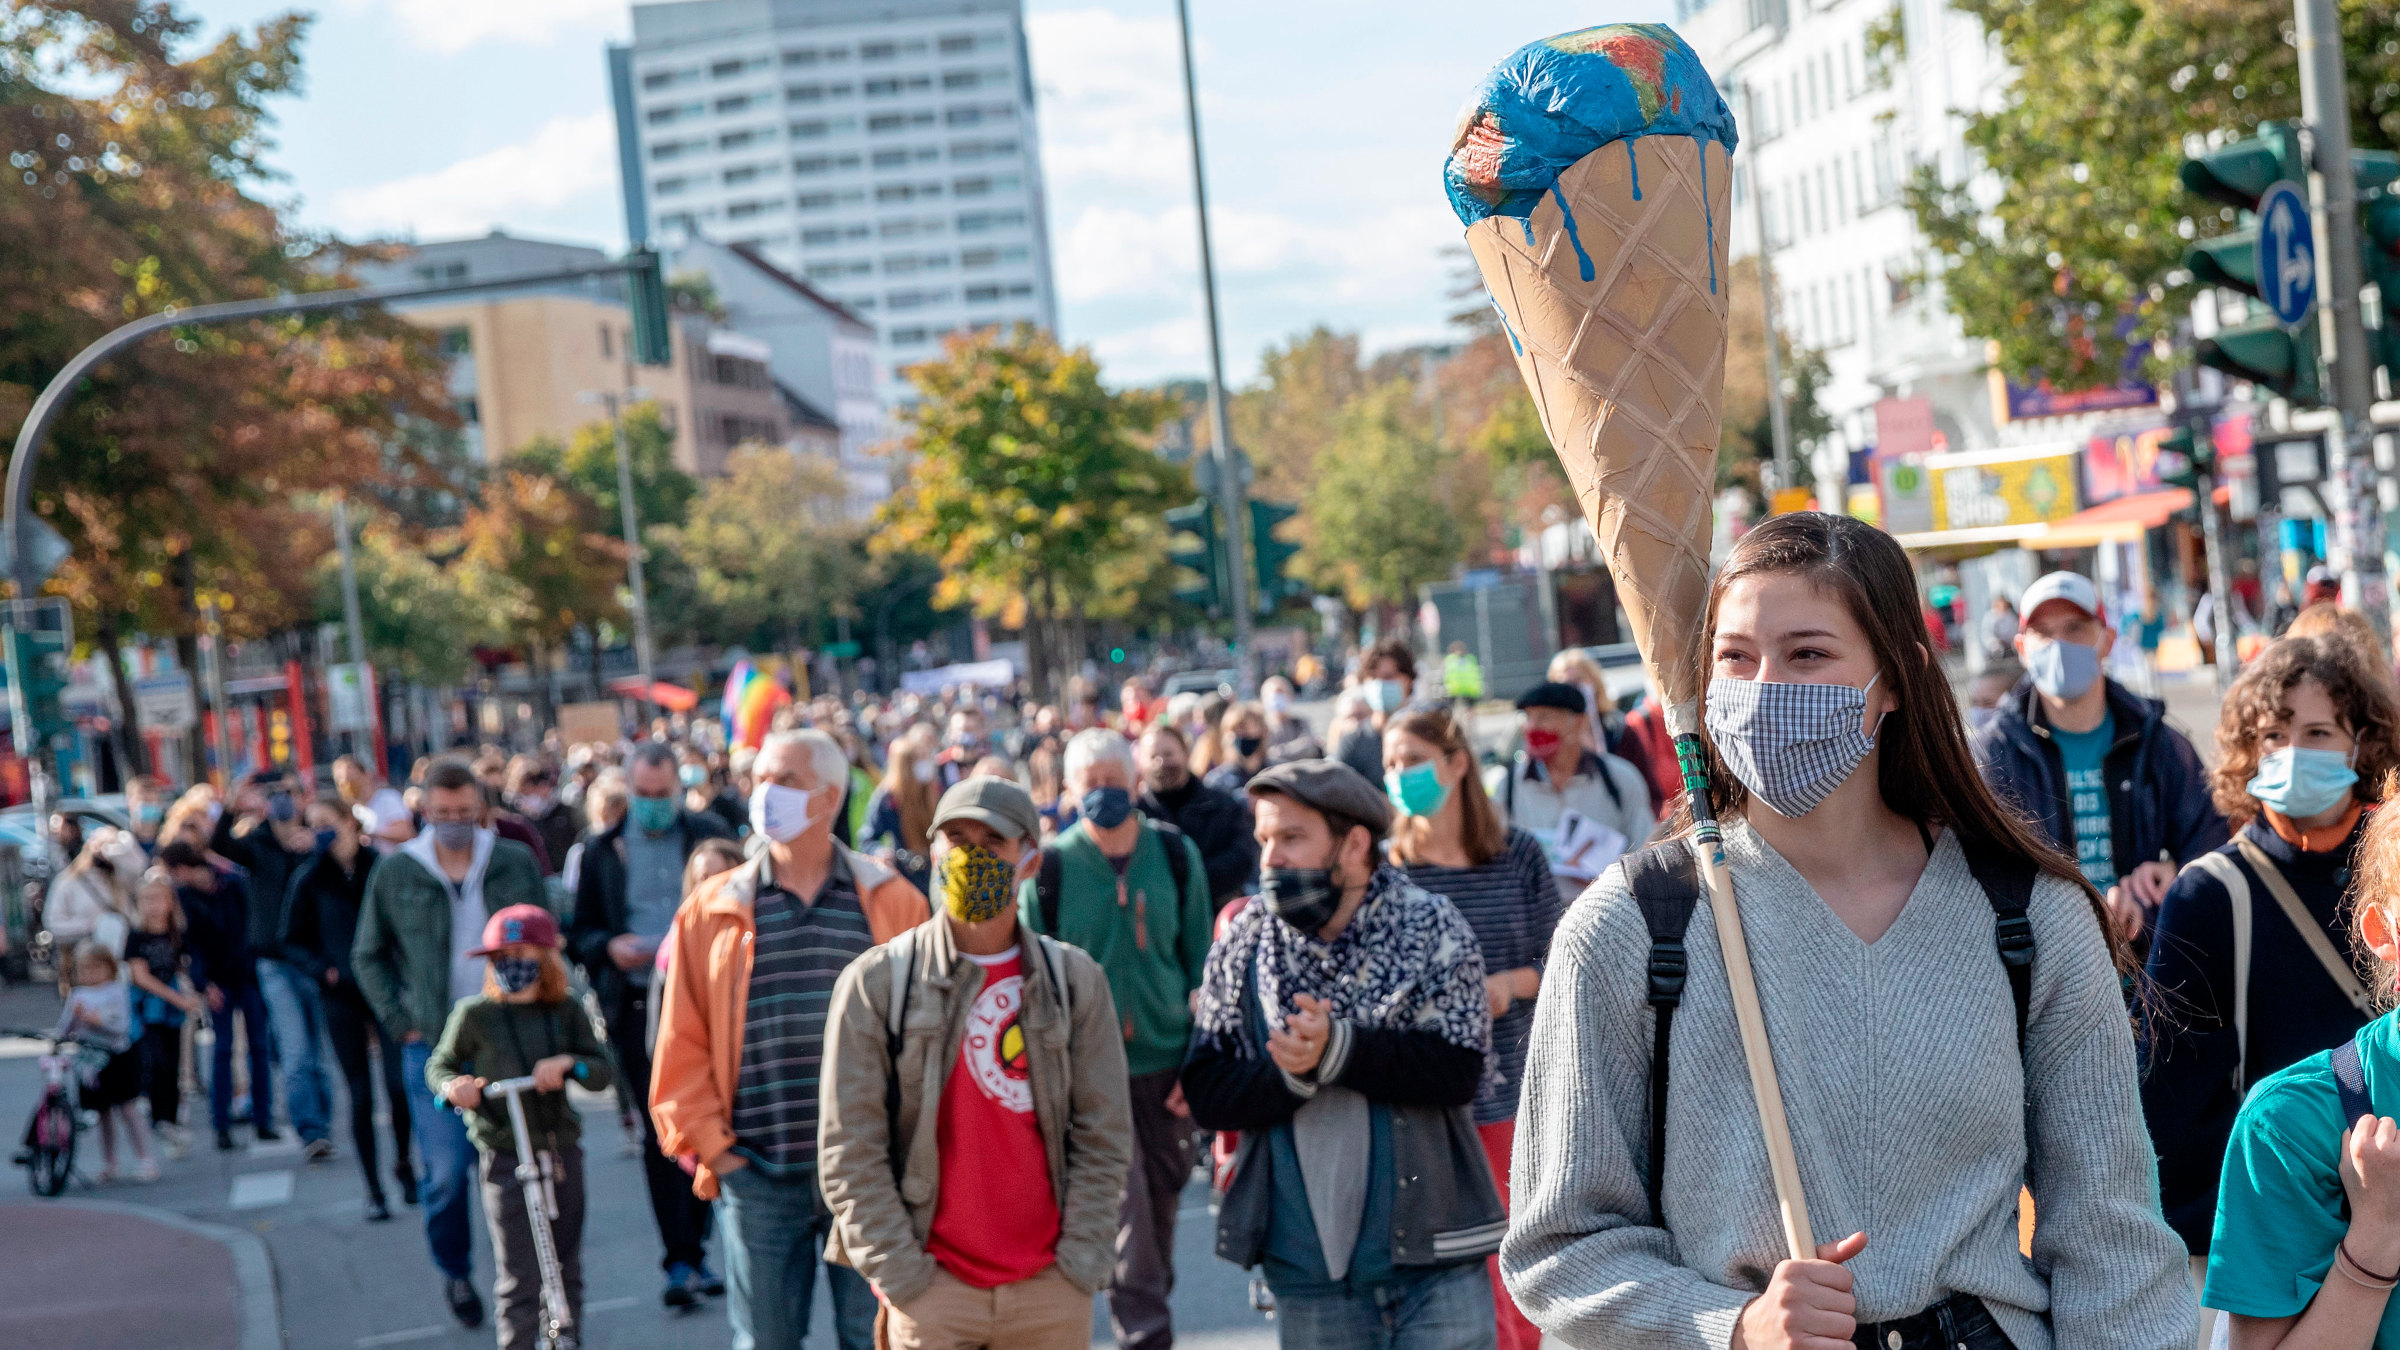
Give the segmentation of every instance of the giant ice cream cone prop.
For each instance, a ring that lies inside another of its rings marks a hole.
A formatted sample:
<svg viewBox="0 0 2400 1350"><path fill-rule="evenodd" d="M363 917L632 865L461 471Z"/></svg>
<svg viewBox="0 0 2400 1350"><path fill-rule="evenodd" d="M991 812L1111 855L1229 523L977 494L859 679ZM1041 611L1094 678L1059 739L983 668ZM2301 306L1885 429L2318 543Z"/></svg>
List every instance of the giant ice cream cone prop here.
<svg viewBox="0 0 2400 1350"><path fill-rule="evenodd" d="M1452 202L1468 225L1467 242L1508 331L1521 373L1612 572L1653 685L1663 700L1698 827L1695 836L1762 1125L1787 1243L1794 1258L1815 1257L1798 1169L1717 825L1709 816L1697 707L1726 344L1726 247L1733 118L1694 54L1667 27L1615 24L1564 35L1524 47L1491 72L1462 119L1446 172Z"/></svg>

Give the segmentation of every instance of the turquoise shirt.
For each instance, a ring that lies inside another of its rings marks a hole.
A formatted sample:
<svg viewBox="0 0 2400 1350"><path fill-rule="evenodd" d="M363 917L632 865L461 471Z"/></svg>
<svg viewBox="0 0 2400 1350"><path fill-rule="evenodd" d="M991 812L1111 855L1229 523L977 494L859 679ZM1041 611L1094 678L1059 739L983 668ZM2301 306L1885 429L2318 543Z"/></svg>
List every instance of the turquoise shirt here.
<svg viewBox="0 0 2400 1350"><path fill-rule="evenodd" d="M2086 732L2070 732L2051 727L2048 731L2062 758L2076 861L2087 880L2104 892L2117 881L2113 855L2113 824L2103 763L2114 736L2113 713L2107 713L2096 727Z"/></svg>
<svg viewBox="0 0 2400 1350"><path fill-rule="evenodd" d="M2294 1317L2305 1310L2319 1288L2329 1279L2336 1246L2346 1230L2337 1158L2346 1126L2326 1050L2275 1073L2251 1089L2238 1115L2228 1147L2202 1302L2211 1309L2261 1318ZM2400 1023L2389 1013L2357 1032L2367 1091L2378 1114L2400 1114ZM2400 1350L2400 1298L2387 1302L2372 1350Z"/></svg>

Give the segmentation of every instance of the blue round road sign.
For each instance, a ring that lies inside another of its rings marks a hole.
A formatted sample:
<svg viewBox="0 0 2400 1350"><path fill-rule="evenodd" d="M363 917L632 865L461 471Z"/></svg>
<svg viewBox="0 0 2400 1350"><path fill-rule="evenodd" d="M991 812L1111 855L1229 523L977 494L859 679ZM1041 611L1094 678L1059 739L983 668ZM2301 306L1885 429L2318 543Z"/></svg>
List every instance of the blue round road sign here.
<svg viewBox="0 0 2400 1350"><path fill-rule="evenodd" d="M2296 325L2307 317L2315 301L2316 283L2313 230L2306 193L2300 186L2286 180L2271 184L2258 200L2255 272L2260 296L2283 325Z"/></svg>

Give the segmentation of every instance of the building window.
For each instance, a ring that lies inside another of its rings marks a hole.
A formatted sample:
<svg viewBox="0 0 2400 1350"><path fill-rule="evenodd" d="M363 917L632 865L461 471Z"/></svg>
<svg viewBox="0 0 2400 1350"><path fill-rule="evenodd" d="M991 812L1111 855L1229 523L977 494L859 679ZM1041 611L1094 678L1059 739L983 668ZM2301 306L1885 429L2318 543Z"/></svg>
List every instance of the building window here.
<svg viewBox="0 0 2400 1350"><path fill-rule="evenodd" d="M953 162L968 163L978 162L988 158L1012 157L1018 153L1018 143L1012 140L994 141L964 141L954 142L949 149Z"/></svg>
<svg viewBox="0 0 2400 1350"><path fill-rule="evenodd" d="M922 327L892 329L888 335L888 340L895 345L914 345L926 342L929 338L929 329Z"/></svg>
<svg viewBox="0 0 2400 1350"><path fill-rule="evenodd" d="M730 186L752 182L759 177L761 170L758 165L747 165L724 170L720 178L725 185Z"/></svg>
<svg viewBox="0 0 2400 1350"><path fill-rule="evenodd" d="M970 197L987 195L995 191L1009 191L1017 189L1021 184L1021 179L1014 174L988 178L982 177L956 179L953 191L956 197Z"/></svg>
<svg viewBox="0 0 2400 1350"><path fill-rule="evenodd" d="M948 71L943 74L942 88L946 91L971 90L977 88L982 82L982 76L976 71Z"/></svg>
<svg viewBox="0 0 2400 1350"><path fill-rule="evenodd" d="M887 307L894 311L908 310L929 305L947 304L951 301L953 293L947 289L891 292L886 298Z"/></svg>
<svg viewBox="0 0 2400 1350"><path fill-rule="evenodd" d="M860 164L859 156L853 154L813 156L794 159L790 167L794 175L812 175L841 170L855 170Z"/></svg>
<svg viewBox="0 0 2400 1350"><path fill-rule="evenodd" d="M704 105L697 102L664 106L651 109L645 114L645 122L650 125L668 125L685 118L701 116L706 110Z"/></svg>
<svg viewBox="0 0 2400 1350"><path fill-rule="evenodd" d="M655 161L671 160L686 154L699 153L708 150L708 144L705 140L662 141L650 147L650 156Z"/></svg>
<svg viewBox="0 0 2400 1350"><path fill-rule="evenodd" d="M1020 211L963 213L957 217L956 228L960 234L978 233L1000 228L1023 226L1026 222L1026 215Z"/></svg>
<svg viewBox="0 0 2400 1350"><path fill-rule="evenodd" d="M862 96L870 98L887 98L925 91L930 88L930 77L920 76L896 76L865 80L861 86Z"/></svg>
<svg viewBox="0 0 2400 1350"><path fill-rule="evenodd" d="M780 208L784 205L780 201L756 200L732 203L726 209L727 219L743 219L752 218Z"/></svg>
<svg viewBox="0 0 2400 1350"><path fill-rule="evenodd" d="M441 329L436 337L439 353L447 359L468 355L472 349L471 329L462 326Z"/></svg>
<svg viewBox="0 0 2400 1350"><path fill-rule="evenodd" d="M882 134L933 125L933 114L929 112L877 114L868 119L867 129L870 134Z"/></svg>
<svg viewBox="0 0 2400 1350"><path fill-rule="evenodd" d="M678 70L665 70L648 72L643 78L644 91L654 91L673 87L679 84L695 82L698 78L698 71L695 66Z"/></svg>
<svg viewBox="0 0 2400 1350"><path fill-rule="evenodd" d="M720 79L738 76L752 69L763 68L766 64L765 58L747 60L739 58L714 62L709 69L712 78Z"/></svg>
<svg viewBox="0 0 2400 1350"><path fill-rule="evenodd" d="M862 43L859 48L859 57L862 62L885 61L895 59L897 55L897 44L893 42L880 42Z"/></svg>
<svg viewBox="0 0 2400 1350"><path fill-rule="evenodd" d="M785 96L790 102L806 103L848 97L853 87L846 83L820 84L786 86Z"/></svg>
<svg viewBox="0 0 2400 1350"><path fill-rule="evenodd" d="M754 96L747 94L740 94L718 98L714 104L714 111L720 115L745 111L753 105Z"/></svg>
<svg viewBox="0 0 2400 1350"><path fill-rule="evenodd" d="M662 231L689 231L696 227L696 219L691 212L685 211L660 215L657 220L657 228Z"/></svg>
<svg viewBox="0 0 2400 1350"><path fill-rule="evenodd" d="M1029 250L1021 245L1003 248L990 247L968 250L960 256L960 266L966 269L982 269L1000 265L1025 262L1029 260Z"/></svg>
<svg viewBox="0 0 2400 1350"><path fill-rule="evenodd" d="M721 152L745 148L771 136L771 131L759 129L748 129L724 134L718 138L717 147Z"/></svg>
<svg viewBox="0 0 2400 1350"><path fill-rule="evenodd" d="M657 179L653 186L653 194L661 196L676 195L685 191L689 185L689 180L683 177Z"/></svg>
<svg viewBox="0 0 2400 1350"><path fill-rule="evenodd" d="M754 360L722 354L711 357L711 379L719 385L747 388L767 388L770 384L766 365Z"/></svg>
<svg viewBox="0 0 2400 1350"><path fill-rule="evenodd" d="M610 359L614 356L612 330L608 324L604 323L598 326L600 352L604 359Z"/></svg>
<svg viewBox="0 0 2400 1350"><path fill-rule="evenodd" d="M455 408L461 421L470 426L478 425L480 421L478 400L472 398L465 398L457 401Z"/></svg>
<svg viewBox="0 0 2400 1350"><path fill-rule="evenodd" d="M971 34L953 34L940 36L937 51L943 55L956 55L973 51L976 45L975 37Z"/></svg>
<svg viewBox="0 0 2400 1350"><path fill-rule="evenodd" d="M814 67L819 61L819 53L812 49L794 49L782 51L781 57L783 66L787 68Z"/></svg>

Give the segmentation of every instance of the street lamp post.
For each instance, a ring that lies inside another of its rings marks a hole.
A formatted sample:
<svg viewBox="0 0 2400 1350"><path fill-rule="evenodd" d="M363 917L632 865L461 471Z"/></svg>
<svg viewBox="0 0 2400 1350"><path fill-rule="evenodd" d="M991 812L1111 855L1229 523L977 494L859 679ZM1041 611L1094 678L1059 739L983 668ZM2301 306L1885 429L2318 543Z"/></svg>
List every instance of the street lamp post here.
<svg viewBox="0 0 2400 1350"><path fill-rule="evenodd" d="M634 496L629 446L622 399L614 391L598 391L579 395L580 401L601 403L606 407L612 428L623 532L627 547L627 570L631 601L637 669L643 689L642 700L646 704L653 675L653 658L638 511ZM625 391L625 398L645 396L648 391L633 387Z"/></svg>
<svg viewBox="0 0 2400 1350"><path fill-rule="evenodd" d="M1208 414L1224 530L1228 578L1224 597L1233 614L1236 654L1245 693L1256 686L1245 545L1242 538L1244 488L1227 426L1221 341L1187 0L1176 0L1198 230L1199 252L1209 359Z"/></svg>

